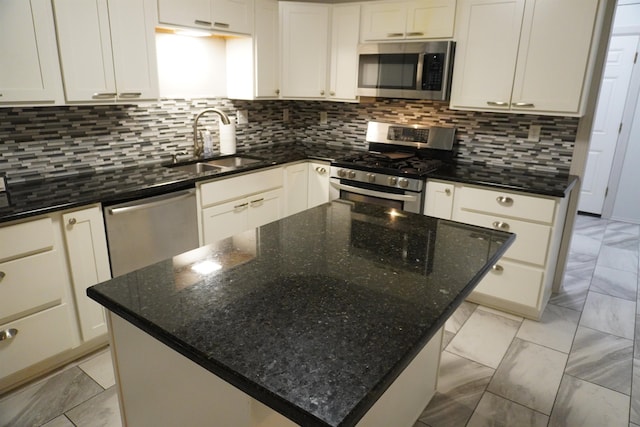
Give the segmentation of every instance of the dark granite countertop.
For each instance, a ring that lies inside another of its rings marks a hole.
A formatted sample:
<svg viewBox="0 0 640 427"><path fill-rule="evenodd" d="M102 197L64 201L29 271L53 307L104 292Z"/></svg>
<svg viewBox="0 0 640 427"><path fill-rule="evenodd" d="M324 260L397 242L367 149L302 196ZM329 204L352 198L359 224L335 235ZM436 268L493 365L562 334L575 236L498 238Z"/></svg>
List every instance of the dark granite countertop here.
<svg viewBox="0 0 640 427"><path fill-rule="evenodd" d="M386 208L368 204L334 201L91 287L87 293L94 300L213 373L297 423L306 426L354 426L438 330L514 240L514 235L416 214L391 212ZM194 268L204 261L222 266L215 272L198 274Z"/></svg>
<svg viewBox="0 0 640 427"><path fill-rule="evenodd" d="M26 183L10 183L6 192L0 193L0 223L65 209L96 203L113 203L152 196L195 186L196 182L281 164L309 159L330 160L345 156L354 151L348 147L291 143L292 144L268 145L237 153L259 158L264 161L231 171L219 172L207 172L196 174L171 169L158 164L108 171L79 173L53 179L33 180ZM513 168L503 168L465 164L459 164L445 167L431 174L432 178L475 184L558 197L564 197L576 182L576 176L539 173Z"/></svg>

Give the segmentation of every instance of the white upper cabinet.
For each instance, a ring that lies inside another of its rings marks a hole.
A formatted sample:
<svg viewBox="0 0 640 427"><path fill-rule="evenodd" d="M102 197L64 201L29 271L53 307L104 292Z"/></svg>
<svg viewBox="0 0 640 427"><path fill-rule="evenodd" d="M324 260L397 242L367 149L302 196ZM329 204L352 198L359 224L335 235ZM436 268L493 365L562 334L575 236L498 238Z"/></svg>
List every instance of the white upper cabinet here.
<svg viewBox="0 0 640 427"><path fill-rule="evenodd" d="M280 7L282 48L281 52L282 58L281 76L282 88L282 98L325 98L327 86L329 23L331 5L326 4L281 2Z"/></svg>
<svg viewBox="0 0 640 427"><path fill-rule="evenodd" d="M0 105L25 103L40 104L58 104L64 102L55 38L55 30L51 3L47 0L1 0L0 5Z"/></svg>
<svg viewBox="0 0 640 427"><path fill-rule="evenodd" d="M388 2L374 2L362 4L361 28L360 38L362 42L375 41L387 41L411 39L447 38L453 37L456 0L416 0L414 1Z"/></svg>
<svg viewBox="0 0 640 427"><path fill-rule="evenodd" d="M278 98L280 93L279 62L279 13L277 0L255 0L255 18L253 34L252 38L235 37L226 40L227 95L230 99L259 99Z"/></svg>
<svg viewBox="0 0 640 427"><path fill-rule="evenodd" d="M254 0L158 0L158 19L160 23L210 30L219 30L247 34L251 34L253 29L254 5Z"/></svg>
<svg viewBox="0 0 640 427"><path fill-rule="evenodd" d="M458 11L457 42L451 101L452 108L521 112L532 112L543 114L582 115L586 93L584 87L590 60L592 60L592 41L598 8L598 0L462 0Z"/></svg>
<svg viewBox="0 0 640 427"><path fill-rule="evenodd" d="M356 97L358 27L360 6L355 4L333 5L306 3L282 2L280 6L281 42L281 97L287 98L325 99L355 101Z"/></svg>
<svg viewBox="0 0 640 427"><path fill-rule="evenodd" d="M151 0L54 0L55 19L57 24L58 40L66 97L68 102L107 101L129 102L139 100L150 100L158 98L158 88L157 65L155 47L155 3Z"/></svg>

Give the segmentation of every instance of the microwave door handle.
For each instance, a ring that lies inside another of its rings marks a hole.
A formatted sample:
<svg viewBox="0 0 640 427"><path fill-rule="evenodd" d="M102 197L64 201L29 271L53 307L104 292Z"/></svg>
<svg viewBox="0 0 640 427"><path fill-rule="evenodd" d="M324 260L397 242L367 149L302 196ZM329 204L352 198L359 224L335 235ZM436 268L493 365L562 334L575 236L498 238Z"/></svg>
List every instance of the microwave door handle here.
<svg viewBox="0 0 640 427"><path fill-rule="evenodd" d="M418 56L417 72L416 81L416 86L413 90L422 90L422 85L423 73L425 58L425 53L420 53Z"/></svg>
<svg viewBox="0 0 640 427"><path fill-rule="evenodd" d="M345 185L338 182L332 180L331 184L334 188L351 192L358 194L381 198L391 200L397 201L401 201L414 202L418 200L417 196L413 195L406 195L382 192L373 190L365 189L353 186Z"/></svg>

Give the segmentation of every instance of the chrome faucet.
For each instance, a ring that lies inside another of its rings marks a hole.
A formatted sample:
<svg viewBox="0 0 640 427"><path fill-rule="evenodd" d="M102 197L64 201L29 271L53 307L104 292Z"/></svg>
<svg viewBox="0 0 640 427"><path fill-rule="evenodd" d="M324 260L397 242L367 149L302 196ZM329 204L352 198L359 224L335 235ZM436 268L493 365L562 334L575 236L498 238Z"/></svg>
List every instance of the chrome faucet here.
<svg viewBox="0 0 640 427"><path fill-rule="evenodd" d="M194 156L195 158L200 157L204 151L203 146L199 143L198 138L198 133L197 128L200 117L209 112L214 112L218 114L222 123L226 125L230 124L230 120L228 116L222 111L216 108L207 108L197 114L194 120L193 129Z"/></svg>

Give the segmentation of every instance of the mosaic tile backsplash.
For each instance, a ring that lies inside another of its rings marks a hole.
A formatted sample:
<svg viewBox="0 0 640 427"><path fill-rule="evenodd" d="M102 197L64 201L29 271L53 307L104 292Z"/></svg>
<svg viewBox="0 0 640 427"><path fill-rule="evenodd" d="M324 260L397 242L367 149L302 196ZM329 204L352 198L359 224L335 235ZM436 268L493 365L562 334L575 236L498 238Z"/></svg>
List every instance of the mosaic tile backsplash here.
<svg viewBox="0 0 640 427"><path fill-rule="evenodd" d="M72 175L95 170L103 170L169 161L173 153L186 152L185 159L193 153L193 117L204 108L218 107L236 119L238 111L247 110L249 123L236 125L238 150L293 141L306 144L338 145L366 149L365 135L366 125L369 120L432 125L455 126L458 144L458 161L465 163L489 164L568 174L579 118L458 111L450 110L447 103L442 102L388 99L367 103L345 103L310 101L241 101L225 99L197 100L170 100L138 105L121 105L0 108L0 174L5 173L8 183L52 176ZM217 142L217 115L211 114L200 118L200 126L209 128ZM529 125L542 125L540 142L527 141ZM320 124L320 111L327 112L327 124ZM289 110L290 121L282 121L284 108Z"/></svg>

